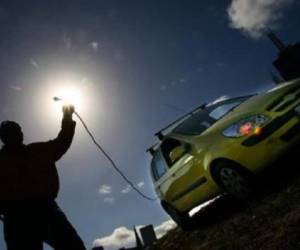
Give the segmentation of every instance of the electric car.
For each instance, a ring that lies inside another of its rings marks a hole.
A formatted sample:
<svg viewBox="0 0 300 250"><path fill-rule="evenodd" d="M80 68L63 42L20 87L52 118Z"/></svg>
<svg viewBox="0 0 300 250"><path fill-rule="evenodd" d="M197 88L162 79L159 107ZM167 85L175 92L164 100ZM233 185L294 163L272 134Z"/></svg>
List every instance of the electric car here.
<svg viewBox="0 0 300 250"><path fill-rule="evenodd" d="M163 208L178 225L184 227L189 219L188 212L193 208L225 192L238 198L242 199L248 196L251 191L251 178L274 162L300 140L300 78L280 85L266 92L259 94L223 100L199 107L174 122L156 134L160 140L156 145L152 146L149 150L152 156L151 165L151 175L156 192L160 199Z"/></svg>

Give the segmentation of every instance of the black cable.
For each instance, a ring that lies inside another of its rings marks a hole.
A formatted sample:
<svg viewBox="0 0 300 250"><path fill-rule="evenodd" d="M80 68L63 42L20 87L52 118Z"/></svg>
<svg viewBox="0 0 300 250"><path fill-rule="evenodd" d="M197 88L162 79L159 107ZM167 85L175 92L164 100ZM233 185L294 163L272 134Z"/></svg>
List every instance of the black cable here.
<svg viewBox="0 0 300 250"><path fill-rule="evenodd" d="M152 198L148 196L143 193L137 188L135 186L132 181L129 180L126 176L117 166L111 157L106 152L96 140L93 135L90 131L86 124L80 115L75 111L74 112L74 113L78 118L81 122L86 131L92 140L93 142L97 147L104 155L106 157L113 167L119 174L129 185L135 191L142 197L145 199L152 201L154 201L158 199L156 196L156 198Z"/></svg>

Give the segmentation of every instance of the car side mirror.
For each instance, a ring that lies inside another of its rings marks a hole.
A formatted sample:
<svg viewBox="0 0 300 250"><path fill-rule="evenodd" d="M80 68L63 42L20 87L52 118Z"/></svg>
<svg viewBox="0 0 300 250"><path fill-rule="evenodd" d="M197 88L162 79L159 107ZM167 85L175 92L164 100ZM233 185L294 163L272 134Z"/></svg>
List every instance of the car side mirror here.
<svg viewBox="0 0 300 250"><path fill-rule="evenodd" d="M183 156L186 152L187 151L185 147L183 146L179 146L175 148L170 152L169 156L172 163L173 163Z"/></svg>

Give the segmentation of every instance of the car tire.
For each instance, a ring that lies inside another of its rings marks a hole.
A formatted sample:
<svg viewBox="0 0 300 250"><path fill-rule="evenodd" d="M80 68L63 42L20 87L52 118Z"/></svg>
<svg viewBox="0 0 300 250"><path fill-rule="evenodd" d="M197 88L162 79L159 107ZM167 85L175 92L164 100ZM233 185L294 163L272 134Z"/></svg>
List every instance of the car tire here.
<svg viewBox="0 0 300 250"><path fill-rule="evenodd" d="M211 169L212 176L216 183L227 193L237 199L244 201L250 201L253 197L255 188L253 184L254 176L250 171L236 163L229 161L220 161L213 165Z"/></svg>
<svg viewBox="0 0 300 250"><path fill-rule="evenodd" d="M192 221L190 217L188 212L181 212L176 209L170 205L164 202L162 202L162 206L164 209L168 214L176 223L182 230L188 230L190 229L192 225Z"/></svg>

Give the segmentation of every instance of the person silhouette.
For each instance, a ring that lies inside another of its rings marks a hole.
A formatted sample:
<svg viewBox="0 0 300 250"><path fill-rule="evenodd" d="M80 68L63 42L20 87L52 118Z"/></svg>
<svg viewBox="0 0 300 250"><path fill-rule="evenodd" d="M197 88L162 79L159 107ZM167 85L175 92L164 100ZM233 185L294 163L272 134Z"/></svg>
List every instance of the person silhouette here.
<svg viewBox="0 0 300 250"><path fill-rule="evenodd" d="M74 111L74 107L70 105L63 107L63 118L60 132L56 138L47 142L42 142L32 143L27 145L23 144L23 134L22 129L19 124L13 121L5 121L0 124L0 138L4 144L0 152L0 212L3 216L4 228L4 237L8 250L18 250L22 249L31 250L43 250L43 241L57 250L86 250L83 242L72 225L57 204L55 200L59 190L59 182L58 173L55 164L66 152L71 145L75 131L76 122L72 118Z"/></svg>

